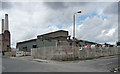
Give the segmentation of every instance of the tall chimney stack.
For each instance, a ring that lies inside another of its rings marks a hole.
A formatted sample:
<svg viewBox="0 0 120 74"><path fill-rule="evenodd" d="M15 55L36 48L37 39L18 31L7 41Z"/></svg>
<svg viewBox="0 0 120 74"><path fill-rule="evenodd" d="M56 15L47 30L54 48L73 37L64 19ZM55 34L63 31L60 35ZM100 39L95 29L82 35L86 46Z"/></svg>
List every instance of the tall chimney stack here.
<svg viewBox="0 0 120 74"><path fill-rule="evenodd" d="M4 26L5 29L3 30L9 30L8 27L8 14L5 14L5 28Z"/></svg>
<svg viewBox="0 0 120 74"><path fill-rule="evenodd" d="M4 19L2 19L2 33L4 33Z"/></svg>

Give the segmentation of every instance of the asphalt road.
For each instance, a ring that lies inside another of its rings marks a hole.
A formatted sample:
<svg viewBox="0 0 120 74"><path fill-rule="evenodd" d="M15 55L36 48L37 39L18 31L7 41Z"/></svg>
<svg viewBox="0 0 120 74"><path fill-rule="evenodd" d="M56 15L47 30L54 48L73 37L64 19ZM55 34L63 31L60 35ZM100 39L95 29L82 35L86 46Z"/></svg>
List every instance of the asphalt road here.
<svg viewBox="0 0 120 74"><path fill-rule="evenodd" d="M110 69L117 66L118 64L118 58L106 58L108 59L104 58L91 60L81 61L70 62L54 63L49 63L39 62L27 60L22 60L18 58L18 59L11 58L5 57L3 57L2 61L2 65L3 69L2 67L3 72L109 72L109 68Z"/></svg>

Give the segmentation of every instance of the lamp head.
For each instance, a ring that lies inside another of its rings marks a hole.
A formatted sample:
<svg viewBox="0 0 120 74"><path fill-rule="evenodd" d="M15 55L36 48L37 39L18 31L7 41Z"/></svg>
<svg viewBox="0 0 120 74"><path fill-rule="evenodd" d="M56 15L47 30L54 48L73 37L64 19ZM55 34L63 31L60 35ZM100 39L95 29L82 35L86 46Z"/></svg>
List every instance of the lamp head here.
<svg viewBox="0 0 120 74"><path fill-rule="evenodd" d="M81 13L81 11L76 12L79 13Z"/></svg>

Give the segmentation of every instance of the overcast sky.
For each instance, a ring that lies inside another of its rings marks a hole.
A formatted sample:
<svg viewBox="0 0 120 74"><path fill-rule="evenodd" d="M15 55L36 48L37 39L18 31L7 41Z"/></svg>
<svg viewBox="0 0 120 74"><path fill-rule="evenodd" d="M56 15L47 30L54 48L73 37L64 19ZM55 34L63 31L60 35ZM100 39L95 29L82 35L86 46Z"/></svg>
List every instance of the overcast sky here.
<svg viewBox="0 0 120 74"><path fill-rule="evenodd" d="M101 43L109 42L110 43L115 43L118 39L118 3L116 2L2 2L2 14L0 18L0 19L4 18L4 14L7 13L8 13L9 17L9 27L11 34L11 39L13 46L15 46L17 42L18 42L35 38L37 38L37 35L39 35L55 31L60 30L64 30L69 31L69 35L73 36L72 32L73 22L73 13L74 13L80 10L83 12L81 13L76 15L76 37L79 39L91 41ZM1 27L0 30L1 32ZM0 21L1 23L1 19Z"/></svg>

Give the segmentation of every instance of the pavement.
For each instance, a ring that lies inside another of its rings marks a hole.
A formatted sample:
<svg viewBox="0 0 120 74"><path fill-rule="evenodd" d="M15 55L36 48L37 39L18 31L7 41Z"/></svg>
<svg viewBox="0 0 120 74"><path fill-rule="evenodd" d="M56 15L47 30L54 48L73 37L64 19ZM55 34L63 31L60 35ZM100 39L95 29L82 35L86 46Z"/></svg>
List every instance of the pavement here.
<svg viewBox="0 0 120 74"><path fill-rule="evenodd" d="M21 57L11 57L9 58L16 59L27 60L29 60L30 61L34 59L30 56L23 56Z"/></svg>
<svg viewBox="0 0 120 74"><path fill-rule="evenodd" d="M59 61L46 60L38 59L32 59L32 57L30 56L26 56L22 57L3 57L3 64L2 66L4 67L3 72L110 72L110 70L114 68L116 69L116 67L118 64L118 58L114 57L105 57L97 59L88 60L84 60L68 61L61 62Z"/></svg>
<svg viewBox="0 0 120 74"><path fill-rule="evenodd" d="M96 60L94 61L101 59L106 59L115 58L119 56L114 56L102 57L96 59L92 59L82 60L68 61L61 61L53 60L49 60L37 59L33 59L32 56L24 56L20 57L9 57L13 59L18 59L25 60L34 61L46 63L77 63L81 61L85 61L83 62L93 60L93 61Z"/></svg>
<svg viewBox="0 0 120 74"><path fill-rule="evenodd" d="M38 59L34 59L30 56L23 56L21 57L9 57L12 59L19 59L24 60L33 61L45 63L63 63L58 61L52 60L48 60Z"/></svg>

